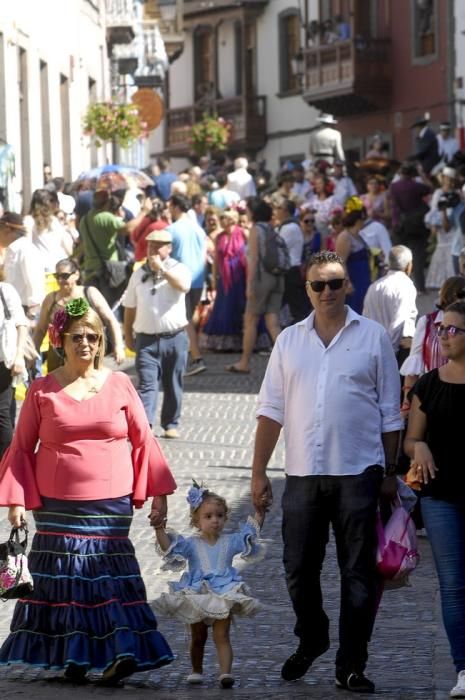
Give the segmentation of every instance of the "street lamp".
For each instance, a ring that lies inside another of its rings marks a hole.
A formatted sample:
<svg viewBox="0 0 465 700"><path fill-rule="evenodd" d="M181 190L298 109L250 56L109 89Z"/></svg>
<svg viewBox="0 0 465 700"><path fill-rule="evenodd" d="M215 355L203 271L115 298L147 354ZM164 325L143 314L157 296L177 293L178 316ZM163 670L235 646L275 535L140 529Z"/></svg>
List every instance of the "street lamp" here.
<svg viewBox="0 0 465 700"><path fill-rule="evenodd" d="M175 21L177 12L177 0L158 0L158 5L160 12L162 20L167 23L171 23Z"/></svg>

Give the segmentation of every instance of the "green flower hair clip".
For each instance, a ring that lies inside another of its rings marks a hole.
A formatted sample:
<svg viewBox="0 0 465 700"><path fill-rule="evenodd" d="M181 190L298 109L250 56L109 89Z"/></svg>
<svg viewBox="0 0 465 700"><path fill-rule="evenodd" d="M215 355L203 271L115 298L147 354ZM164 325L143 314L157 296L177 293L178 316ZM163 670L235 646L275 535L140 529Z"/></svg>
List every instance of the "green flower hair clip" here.
<svg viewBox="0 0 465 700"><path fill-rule="evenodd" d="M68 316L73 317L79 317L83 315L88 311L90 307L88 301L84 298L78 298L70 301L65 305L65 309Z"/></svg>

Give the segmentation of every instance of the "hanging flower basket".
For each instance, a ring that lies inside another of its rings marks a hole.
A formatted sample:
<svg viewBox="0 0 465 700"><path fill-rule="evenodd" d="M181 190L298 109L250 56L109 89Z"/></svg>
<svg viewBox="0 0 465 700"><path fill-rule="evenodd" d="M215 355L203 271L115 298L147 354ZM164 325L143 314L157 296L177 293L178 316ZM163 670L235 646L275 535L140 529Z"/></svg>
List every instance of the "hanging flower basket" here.
<svg viewBox="0 0 465 700"><path fill-rule="evenodd" d="M232 124L226 121L224 118L204 113L202 120L198 122L192 127L190 141L193 149L198 156L203 156L211 152L220 151L225 151L231 140L232 128Z"/></svg>
<svg viewBox="0 0 465 700"><path fill-rule="evenodd" d="M114 142L123 148L127 148L140 138L148 137L147 123L141 119L137 105L133 103L125 104L120 104L109 102L90 104L83 119L84 134L90 136L94 141L97 148L105 142Z"/></svg>

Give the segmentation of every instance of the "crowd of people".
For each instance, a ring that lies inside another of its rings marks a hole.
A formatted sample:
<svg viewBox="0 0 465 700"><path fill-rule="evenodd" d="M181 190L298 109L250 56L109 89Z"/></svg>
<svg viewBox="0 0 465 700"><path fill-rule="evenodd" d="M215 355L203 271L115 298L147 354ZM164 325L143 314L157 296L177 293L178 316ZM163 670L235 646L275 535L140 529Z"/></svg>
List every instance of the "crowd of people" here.
<svg viewBox="0 0 465 700"><path fill-rule="evenodd" d="M377 505L395 500L399 475L413 469L440 582L444 620L459 678L451 697L465 697L465 553L464 487L456 446L465 357L465 160L444 127L439 137L429 128L427 115L415 121L417 151L392 172L391 182L381 175L382 144L375 138L367 167L355 176L345 162L342 139L332 115L321 115L306 162L285 164L274 182L269 173L253 169L245 158L204 160L179 174L164 157L147 170L153 183L146 189L66 186L62 178L51 177L34 193L27 217L7 211L0 218L3 280L0 284L0 503L9 507L10 524L19 528L32 509L37 529L29 561L35 590L17 603L9 636L0 650L0 664L18 662L63 669L66 680L85 684L90 670L102 671L101 685L116 686L137 670L152 669L174 661L150 608L128 533L133 510L152 497L150 516L162 558L187 560L189 571L154 604L155 611L172 615L192 626L190 684L203 682L203 653L210 626L218 654L221 687L234 685L229 627L233 616L255 614L260 608L232 564L234 555L249 557L261 549L256 541L273 497L266 469L282 429L286 446L286 482L282 506L285 576L296 619L297 649L282 666L283 680L299 679L329 646L328 619L323 608L320 575L330 523L335 534L341 578L340 644L336 657L336 686L355 692L374 692L374 683L364 675L380 591L375 558ZM166 530L167 498L177 487L154 434L159 388L163 390L160 421L164 439L178 439L185 377L208 372L208 352L236 352L240 358L223 366L226 373L250 374L254 351L271 354L259 396L252 476L253 518L234 535L222 535L229 509L222 497L195 483L188 496L192 525L198 533L188 539ZM136 390L125 373L111 371L103 362L108 352L121 364L130 350L135 356ZM438 290L438 308L418 320L417 297L427 290ZM14 388L21 380L29 386L15 431ZM407 419L405 446L400 439Z"/></svg>

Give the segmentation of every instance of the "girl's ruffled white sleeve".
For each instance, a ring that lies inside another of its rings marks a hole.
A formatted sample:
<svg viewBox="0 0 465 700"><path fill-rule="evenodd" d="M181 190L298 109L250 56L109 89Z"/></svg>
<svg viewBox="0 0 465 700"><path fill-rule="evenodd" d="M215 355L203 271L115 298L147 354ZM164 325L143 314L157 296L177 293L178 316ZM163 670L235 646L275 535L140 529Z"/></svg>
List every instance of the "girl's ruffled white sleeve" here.
<svg viewBox="0 0 465 700"><path fill-rule="evenodd" d="M260 528L257 522L253 517L249 516L246 522L240 524L239 531L236 536L240 545L240 550L236 553L240 554L240 557L250 563L262 560L266 553L266 547L263 543L258 541L260 534Z"/></svg>
<svg viewBox="0 0 465 700"><path fill-rule="evenodd" d="M183 536L173 531L168 531L166 533L170 540L170 546L164 551L156 541L155 548L157 553L163 561L162 568L164 571L165 569L174 571L183 569L185 567L189 549L188 542Z"/></svg>

